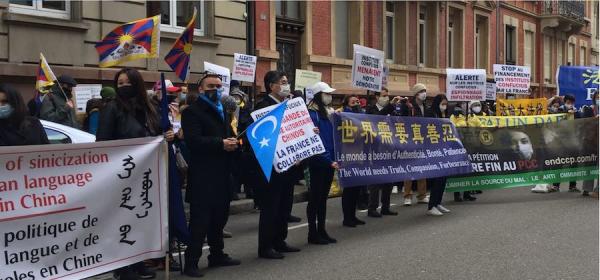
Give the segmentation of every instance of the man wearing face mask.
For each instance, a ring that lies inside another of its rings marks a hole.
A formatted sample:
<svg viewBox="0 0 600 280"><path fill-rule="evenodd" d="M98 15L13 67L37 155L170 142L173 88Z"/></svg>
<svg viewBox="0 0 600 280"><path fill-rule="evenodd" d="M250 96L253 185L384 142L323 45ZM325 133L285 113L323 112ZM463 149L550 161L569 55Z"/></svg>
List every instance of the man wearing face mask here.
<svg viewBox="0 0 600 280"><path fill-rule="evenodd" d="M209 267L240 265L241 261L233 259L223 252L224 247L223 230L228 219L231 196L231 174L234 154L238 147L238 142L230 125L230 117L225 111L220 101L223 89L220 76L208 73L198 83L199 99L183 111L182 124L185 142L191 153L188 172L188 182L186 196L186 201L190 203L190 226L192 240L186 250L184 274L191 277L201 277L202 274L198 268L198 262L202 254L202 247L207 236L210 254L208 258Z"/></svg>
<svg viewBox="0 0 600 280"><path fill-rule="evenodd" d="M72 92L73 88L78 84L70 75L61 75L58 79L58 83L53 86L50 93L43 99L40 109L40 118L46 120L75 128L80 128L79 124L76 119L75 106L72 100L73 97Z"/></svg>

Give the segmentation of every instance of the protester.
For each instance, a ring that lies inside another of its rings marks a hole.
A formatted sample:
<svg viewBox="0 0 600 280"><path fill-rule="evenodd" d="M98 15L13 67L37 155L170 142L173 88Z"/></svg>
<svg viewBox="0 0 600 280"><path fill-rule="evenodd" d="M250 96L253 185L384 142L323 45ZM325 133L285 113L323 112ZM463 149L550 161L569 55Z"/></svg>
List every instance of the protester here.
<svg viewBox="0 0 600 280"><path fill-rule="evenodd" d="M11 86L7 84L0 84L0 146L11 146L32 145L49 144L49 141L42 125L38 119L28 115L28 110L21 95Z"/></svg>
<svg viewBox="0 0 600 280"><path fill-rule="evenodd" d="M469 104L469 114L472 116L484 116L488 115L483 111L483 107L480 101L470 101Z"/></svg>
<svg viewBox="0 0 600 280"><path fill-rule="evenodd" d="M368 217L380 218L383 215L397 215L397 212L391 211L390 206L391 193L393 188L393 184L381 184L377 185L373 185L369 186L369 194ZM394 110L396 104L400 102L400 97L396 97L390 102L389 92L388 92L387 88L383 87L381 92L375 92L376 104L367 108L366 114L379 115L390 115ZM377 213L377 209L381 200L381 211Z"/></svg>
<svg viewBox="0 0 600 280"><path fill-rule="evenodd" d="M576 119L581 117L580 113L576 109L574 106L576 100L573 95L566 95L562 98L563 100L563 104L558 111L561 113L567 113L572 119ZM572 180L569 184L568 191L571 192L581 192L576 186L577 182ZM560 192L560 183L554 183L552 187L548 189L551 192Z"/></svg>
<svg viewBox="0 0 600 280"><path fill-rule="evenodd" d="M584 106L582 109L581 117L586 118L598 117L598 106L600 105L600 101L598 98L598 92L596 91L593 95L592 102L592 106ZM587 180L583 182L582 188L583 190L582 196L591 196L598 199L598 188L599 180Z"/></svg>
<svg viewBox="0 0 600 280"><path fill-rule="evenodd" d="M71 76L63 75L58 78L58 84L56 84L51 88L51 92L43 99L40 110L40 118L46 120L61 124L75 128L79 128L79 125L76 119L75 106L72 100L72 89L78 84Z"/></svg>
<svg viewBox="0 0 600 280"><path fill-rule="evenodd" d="M355 227L358 225L363 225L366 223L364 221L360 220L356 217L356 211L358 207L361 189L366 188L363 186L357 186L353 187L344 188L343 191L341 201L342 201L343 217L343 225L347 227ZM358 97L354 95L347 95L344 99L342 108L343 112L354 113L363 113Z"/></svg>
<svg viewBox="0 0 600 280"><path fill-rule="evenodd" d="M149 99L146 93L142 76L137 70L129 68L124 68L115 74L114 83L114 87L116 88L117 96L114 100L109 101L101 111L96 136L96 141L103 141L125 139L163 135L167 141L171 141L175 138L172 130L163 132L160 126L158 110L155 106ZM149 269L141 262L128 267L123 268L115 272L120 279L135 279L139 278L146 279L154 278L157 274Z"/></svg>
<svg viewBox="0 0 600 280"><path fill-rule="evenodd" d="M29 115L34 117L39 118L40 114L40 111L43 100L47 95L50 91L51 86L48 86L43 88L37 89L35 95L31 98L27 104L27 107L29 111Z"/></svg>
<svg viewBox="0 0 600 280"><path fill-rule="evenodd" d="M450 210L446 208L441 204L443 196L445 189L446 181L446 177L438 177L430 180L430 191L431 195L429 199L428 208L427 214L434 216L442 216L444 212L449 214ZM445 94L438 94L434 99L428 115L428 117L437 118L449 118L448 108L448 101Z"/></svg>
<svg viewBox="0 0 600 280"><path fill-rule="evenodd" d="M208 257L209 267L232 266L242 263L224 253L223 230L227 222L231 197L231 173L234 153L238 148L238 142L234 135L230 122L229 116L225 111L220 101L223 89L220 75L208 73L198 83L199 99L183 111L182 124L186 146L191 150L191 159L189 165L188 183L186 195L186 201L190 203L190 226L192 239L186 250L184 274L190 277L202 277L198 264L202 251L204 241L207 237L210 253Z"/></svg>
<svg viewBox="0 0 600 280"><path fill-rule="evenodd" d="M416 185L417 187L417 204L428 204L430 199L427 195L427 179L420 179L422 180L408 181L404 181L404 206L411 206L412 202L413 186ZM411 104L410 112L411 112L410 116L415 117L425 117L426 113L429 109L427 108L425 103L427 96L427 89L425 85L420 83L416 83L412 88L412 91L414 95Z"/></svg>
<svg viewBox="0 0 600 280"><path fill-rule="evenodd" d="M259 236L258 255L260 258L273 259L281 259L285 256L280 253L295 252L301 251L300 249L289 246L285 241L288 233L287 223L292 209L294 184L297 180L298 176L298 172L302 172L301 166L294 166L285 172L279 173L273 171L268 183L264 175L259 174L256 189L260 209L259 228ZM291 94L290 87L286 74L279 71L270 71L265 74L264 81L264 85L267 95L256 105L255 109L257 110L281 103ZM255 169L260 170L258 163L255 159L253 165Z"/></svg>
<svg viewBox="0 0 600 280"><path fill-rule="evenodd" d="M325 152L314 156L309 159L310 184L309 185L308 202L306 210L309 229L308 236L308 243L324 245L337 242L337 240L329 236L326 230L326 220L327 200L334 174L334 172L338 167L335 157L333 143L333 126L330 120L329 116L333 111L330 106L332 99L331 93L336 91L324 82L319 82L312 87L312 92L316 94L308 106L310 116L314 124L319 130L319 136L325 148Z"/></svg>
<svg viewBox="0 0 600 280"><path fill-rule="evenodd" d="M97 130L98 126L100 111L104 104L102 100L97 98L93 98L88 100L86 104L86 115L82 126L83 130L91 134L95 135Z"/></svg>

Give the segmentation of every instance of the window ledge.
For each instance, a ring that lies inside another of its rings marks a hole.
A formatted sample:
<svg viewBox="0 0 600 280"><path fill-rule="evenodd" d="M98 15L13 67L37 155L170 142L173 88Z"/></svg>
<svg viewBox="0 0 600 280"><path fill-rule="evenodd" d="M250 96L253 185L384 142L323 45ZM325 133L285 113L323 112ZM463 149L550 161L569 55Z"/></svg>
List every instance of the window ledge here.
<svg viewBox="0 0 600 280"><path fill-rule="evenodd" d="M27 15L4 12L3 16L3 20L9 24L33 25L46 27L50 26L58 29L62 29L78 31L86 31L90 28L90 24L82 22L77 22L69 20L57 19L53 18L41 17Z"/></svg>
<svg viewBox="0 0 600 280"><path fill-rule="evenodd" d="M221 39L217 38L211 38L204 36L196 36L195 34L193 42L198 43L202 43L208 45L212 45L216 46L220 44L221 43ZM181 34L182 33L177 33L165 31L161 31L161 38L164 38L177 40Z"/></svg>
<svg viewBox="0 0 600 280"><path fill-rule="evenodd" d="M8 1L0 1L0 8L8 8L9 6L9 5Z"/></svg>

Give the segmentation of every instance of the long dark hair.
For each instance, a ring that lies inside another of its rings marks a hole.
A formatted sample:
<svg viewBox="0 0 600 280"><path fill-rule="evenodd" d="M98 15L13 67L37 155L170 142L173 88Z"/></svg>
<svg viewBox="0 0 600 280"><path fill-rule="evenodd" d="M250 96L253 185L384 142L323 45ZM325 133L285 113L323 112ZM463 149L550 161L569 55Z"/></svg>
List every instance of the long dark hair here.
<svg viewBox="0 0 600 280"><path fill-rule="evenodd" d="M28 110L20 93L16 89L11 86L7 84L0 84L0 92L2 92L6 95L7 99L9 105L14 109L12 114L8 118L4 120L8 125L18 129L24 124L25 118L28 114Z"/></svg>
<svg viewBox="0 0 600 280"><path fill-rule="evenodd" d="M442 118L440 117L444 116L448 117L448 108L446 108L445 112L441 112L440 108L439 107L442 102L442 101L446 100L447 102L447 96L446 98L445 94L439 94L434 97L432 105L433 117Z"/></svg>
<svg viewBox="0 0 600 280"><path fill-rule="evenodd" d="M317 111L320 117L323 118L327 118L328 116L326 105L322 102L323 92L318 92L320 93L315 94L313 99L312 102L314 102L317 106Z"/></svg>
<svg viewBox="0 0 600 280"><path fill-rule="evenodd" d="M114 78L114 88L118 90L118 79L121 74L126 74L129 80L131 85L137 93L135 97L131 99L126 99L117 94L116 99L117 106L126 112L135 115L137 110L144 111L146 119L146 124L149 129L156 134L160 134L160 129L158 117L158 112L155 106L148 97L144 84L144 81L140 73L136 69L128 68L124 68L117 72Z"/></svg>

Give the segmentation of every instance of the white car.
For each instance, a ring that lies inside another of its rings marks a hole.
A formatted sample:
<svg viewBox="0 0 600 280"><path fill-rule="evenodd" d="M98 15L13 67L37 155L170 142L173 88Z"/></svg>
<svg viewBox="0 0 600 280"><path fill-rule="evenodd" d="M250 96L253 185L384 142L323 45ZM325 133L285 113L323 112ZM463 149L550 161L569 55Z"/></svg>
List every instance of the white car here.
<svg viewBox="0 0 600 280"><path fill-rule="evenodd" d="M96 138L95 135L88 133L78 129L56 123L44 120L40 120L44 128L48 138L51 144L81 143L88 143L95 142Z"/></svg>

